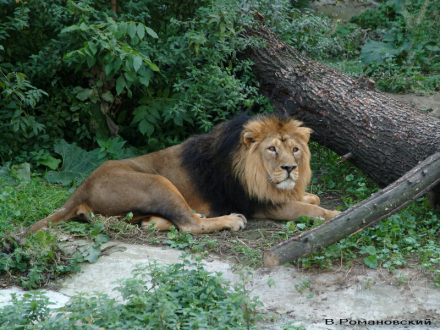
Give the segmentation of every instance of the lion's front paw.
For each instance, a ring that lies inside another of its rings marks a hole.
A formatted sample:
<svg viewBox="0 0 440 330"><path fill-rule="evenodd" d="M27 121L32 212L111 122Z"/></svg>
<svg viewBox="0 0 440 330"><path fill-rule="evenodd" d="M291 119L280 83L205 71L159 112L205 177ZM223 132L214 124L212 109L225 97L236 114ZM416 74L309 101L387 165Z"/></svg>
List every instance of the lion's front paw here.
<svg viewBox="0 0 440 330"><path fill-rule="evenodd" d="M334 211L327 210L326 212L325 219L328 220L336 216L341 213L341 211L333 210Z"/></svg>
<svg viewBox="0 0 440 330"><path fill-rule="evenodd" d="M246 227L247 221L244 215L240 214L233 213L228 216L229 220L229 224L226 227L230 229L232 231L237 231Z"/></svg>

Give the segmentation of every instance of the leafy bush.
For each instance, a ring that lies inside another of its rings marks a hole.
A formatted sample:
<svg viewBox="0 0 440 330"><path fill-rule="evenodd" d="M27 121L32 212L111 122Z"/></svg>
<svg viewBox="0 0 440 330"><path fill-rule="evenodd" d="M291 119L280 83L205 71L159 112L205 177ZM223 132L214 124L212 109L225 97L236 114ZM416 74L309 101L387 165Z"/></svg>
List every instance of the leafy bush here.
<svg viewBox="0 0 440 330"><path fill-rule="evenodd" d="M81 294L74 296L68 306L51 312L48 307L48 299L40 293L28 294L21 299L14 298L13 305L0 308L0 329L56 329L82 329L87 328L134 329L252 329L258 314L256 307L262 304L255 298L250 298L245 281L237 284L233 288L218 274L213 274L205 270L199 259L196 263L184 258L182 262L166 266L160 266L155 263L147 266L138 266L133 273L133 278L121 281L120 286L116 288L121 294L124 301L120 302L105 294L97 293L91 297Z"/></svg>
<svg viewBox="0 0 440 330"><path fill-rule="evenodd" d="M61 138L87 148L118 134L132 145L150 150L154 150L179 142L191 133L207 131L216 123L237 112L242 111L262 101L252 84L253 79L249 61L237 59L236 54L250 43L239 34L248 20L247 15L239 16L240 6L234 1L226 0L214 3L202 0L187 4L176 1L152 1L120 3L116 18L109 5L89 0L80 2L58 0L47 4L41 1L27 2L2 1L0 30L2 70L0 87L3 91L0 101L0 121L4 132L0 138L0 161L11 160L15 163L30 161L35 165L46 166L36 155L54 156L51 141Z"/></svg>
<svg viewBox="0 0 440 330"><path fill-rule="evenodd" d="M263 0L254 2L254 8L264 14L265 20L275 33L282 37L286 42L294 47L299 51L310 57L317 59L333 58L337 56L353 56L357 49L357 44L360 42L355 42L359 33L359 29L355 29L355 26L346 26L343 31L338 24L332 23L331 19L325 16L321 16L309 9L303 9L293 8L291 1L287 0L271 1Z"/></svg>
<svg viewBox="0 0 440 330"><path fill-rule="evenodd" d="M378 87L383 90L396 92L400 92L412 89L440 90L440 59L439 52L440 36L437 31L440 24L440 5L438 1L424 0L412 0L404 2L392 0L383 3L376 9L366 11L354 20L364 28L375 28L372 39L368 40L362 48L361 55L365 73L376 78Z"/></svg>

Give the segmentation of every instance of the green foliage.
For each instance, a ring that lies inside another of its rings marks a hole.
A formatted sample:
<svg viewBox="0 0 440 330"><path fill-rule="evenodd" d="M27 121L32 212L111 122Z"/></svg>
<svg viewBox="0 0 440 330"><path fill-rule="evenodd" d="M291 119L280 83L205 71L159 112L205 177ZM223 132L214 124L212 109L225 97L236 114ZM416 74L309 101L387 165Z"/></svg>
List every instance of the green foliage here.
<svg viewBox="0 0 440 330"><path fill-rule="evenodd" d="M38 89L32 85L23 73L11 72L6 74L0 67L0 104L3 109L0 113L0 130L2 133L0 136L0 161L5 161L13 154L13 150L20 145L29 141L44 133L45 129L44 125L36 119L34 110L36 105L44 95L48 94L42 90Z"/></svg>
<svg viewBox="0 0 440 330"><path fill-rule="evenodd" d="M87 296L82 294L74 296L68 306L49 313L48 299L38 292L26 295L21 299L14 298L14 304L0 309L0 329L54 329L114 328L122 329L253 329L258 313L256 308L261 305L257 298L250 298L245 279L232 287L218 274L213 274L205 270L199 259L194 263L184 257L182 262L166 266L160 266L155 263L147 266L139 266L133 272L133 278L122 280L116 290L121 293L123 301L119 302L105 294L97 293L92 296Z"/></svg>
<svg viewBox="0 0 440 330"><path fill-rule="evenodd" d="M26 289L34 289L42 286L62 275L80 270L79 264L86 261L92 263L96 262L101 252L101 245L109 240L108 235L102 232L104 227L102 223L96 222L91 227L87 234L90 241L80 242L73 249L68 246L59 243L57 235L47 231L40 231L27 237L20 245L15 244L15 250L9 254L0 254L0 273L7 274L10 279L21 286ZM10 244L10 241L6 241L5 244Z"/></svg>
<svg viewBox="0 0 440 330"><path fill-rule="evenodd" d="M439 90L440 86L440 57L438 56L440 39L438 32L440 24L440 6L438 1L426 0L412 0L402 1L390 0L380 4L379 8L368 10L353 20L364 28L371 28L375 31L371 35L372 39L367 41L362 48L361 55L365 73L376 78L376 85L383 90L397 92L420 89Z"/></svg>
<svg viewBox="0 0 440 330"><path fill-rule="evenodd" d="M45 320L50 315L49 300L41 291L36 291L24 294L22 298L18 298L16 294L12 294L12 305L8 305L0 309L0 329L25 329L29 329L32 324L36 324Z"/></svg>
<svg viewBox="0 0 440 330"><path fill-rule="evenodd" d="M14 166L11 170L11 180L6 177L0 177L0 185L2 188L0 191L0 237L4 235L7 230L12 230L19 226L27 226L31 224L36 220L47 216L50 212L58 207L69 196L66 190L56 186L50 185L45 181L38 177L31 175L31 180L23 180L18 174Z"/></svg>
<svg viewBox="0 0 440 330"><path fill-rule="evenodd" d="M62 165L59 171L48 171L46 175L46 180L51 183L60 183L65 186L69 186L74 182L80 183L100 164L97 153L87 152L76 145L76 143L69 144L64 140L60 140L54 147L54 151L62 157Z"/></svg>
<svg viewBox="0 0 440 330"><path fill-rule="evenodd" d="M360 170L349 163L348 162L342 165L339 161L340 157L335 153L311 141L310 148L313 156L311 165L314 173L311 184L310 189L312 193L320 194L326 191L334 191L341 195L347 207L349 207L368 197L379 189L372 180L366 177Z"/></svg>
<svg viewBox="0 0 440 330"><path fill-rule="evenodd" d="M312 281L310 280L303 280L302 279L301 284L295 284L294 286L297 291L302 294L305 294L308 290L309 292L312 284ZM307 296L307 298L312 298L313 296L313 295L310 291Z"/></svg>
<svg viewBox="0 0 440 330"><path fill-rule="evenodd" d="M113 138L109 138L107 141L99 140L97 142L100 148L94 150L93 152L98 155L98 160L102 161L103 160L114 160L135 157L136 153L132 149L126 148L124 146L126 142L119 137Z"/></svg>
<svg viewBox="0 0 440 330"><path fill-rule="evenodd" d="M52 231L42 231L28 237L18 245L17 234L22 230L21 226L27 226L48 215L68 197L68 192L64 189L48 184L40 178L30 173L29 164L16 167L14 166L0 174L0 185L2 189L0 193L0 234L2 246L7 247L13 244L16 249L10 254L0 254L0 274L6 274L9 279L26 289L32 289L40 287L61 275L79 270L79 263L86 261L95 263L101 251L101 245L109 240L108 235L103 232L104 228L103 224L98 221L88 224L82 235L88 240L78 245L75 249L66 249L64 245L59 243L57 234Z"/></svg>
<svg viewBox="0 0 440 330"><path fill-rule="evenodd" d="M209 249L210 250L217 246L217 240L211 240L206 237L202 237L202 238L194 236L189 233L180 233L173 225L169 231L166 235L167 239L163 241L163 243L169 245L170 248L189 251L193 253L198 253L207 254Z"/></svg>
<svg viewBox="0 0 440 330"><path fill-rule="evenodd" d="M371 268L381 267L393 271L408 264L408 260L416 258L432 275L434 282L439 286L440 276L439 266L440 260L440 251L434 242L438 242L440 230L439 209L432 209L427 200L422 198L403 210L378 223L373 227L365 229L361 232L346 238L335 244L309 256L302 258L300 262L303 267L317 266L331 269L334 261L349 263L355 260L361 259L365 265ZM338 162L339 156L325 148L312 143L312 167L314 174L312 189L316 193L332 190L337 191L343 202L349 207L368 197L378 189L370 180L364 177L360 171L349 164ZM311 228L311 224L306 218L295 226L290 223L286 223L285 230L281 235L296 235ZM302 222L304 227L299 227Z"/></svg>
<svg viewBox="0 0 440 330"><path fill-rule="evenodd" d="M236 54L252 42L241 36L242 27L250 21L251 15L245 13L235 1L227 0L216 2L202 0L186 4L176 1L148 1L118 4L117 18L108 4L89 0L80 2L55 0L50 3L35 2L4 2L0 9L1 72L0 83L0 124L3 133L0 138L0 161L13 160L14 164L28 161L35 165L53 169L56 165L52 145L54 140L63 139L89 150L95 148L98 141L106 141L117 134L130 144L151 151L180 142L190 134L209 130L216 123L226 119L230 115L264 102L263 98L258 96L249 60L238 60Z"/></svg>
<svg viewBox="0 0 440 330"><path fill-rule="evenodd" d="M286 0L273 1L263 0L254 2L253 7L263 14L268 25L289 44L308 56L317 59L331 58L337 56L341 56L348 57L353 56L357 49L359 42L360 30L356 29L355 25L349 25L342 27L337 24L332 22L330 18L318 15L310 9L299 9L293 7L292 1Z"/></svg>
<svg viewBox="0 0 440 330"><path fill-rule="evenodd" d="M137 156L132 149L124 148L125 142L119 137L115 138L109 138L107 141L97 140L97 142L100 147L92 151L87 151L77 146L76 143L69 144L64 140L60 140L54 144L54 151L61 156L62 160L62 164L60 168L57 167L61 160L48 156L49 159L42 158L48 154L43 154L41 158L40 163L52 169L51 171L46 172L45 177L48 182L53 183L59 183L65 186L78 186L89 174L106 160L121 159Z"/></svg>

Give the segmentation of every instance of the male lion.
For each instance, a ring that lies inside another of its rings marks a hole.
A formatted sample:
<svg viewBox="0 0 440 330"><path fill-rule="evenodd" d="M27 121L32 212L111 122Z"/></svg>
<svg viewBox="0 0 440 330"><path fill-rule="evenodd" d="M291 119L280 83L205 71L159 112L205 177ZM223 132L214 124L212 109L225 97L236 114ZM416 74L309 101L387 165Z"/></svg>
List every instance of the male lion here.
<svg viewBox="0 0 440 330"><path fill-rule="evenodd" d="M301 126L301 122L287 118L268 116L249 117L242 115L231 121L217 125L210 133L196 136L179 145L135 158L105 162L92 173L56 212L32 225L24 236L36 232L50 223L54 224L75 217L90 219L90 212L110 216L123 216L130 212L134 215L133 220L147 227L153 223L158 230L167 230L173 225L183 232L188 231L194 234L208 233L225 229L236 231L245 227L247 218L268 218L278 220L294 220L301 216L320 217L327 220L339 213L319 207L319 197L306 193L305 189L311 178L310 162L310 152L307 144L312 130Z"/></svg>

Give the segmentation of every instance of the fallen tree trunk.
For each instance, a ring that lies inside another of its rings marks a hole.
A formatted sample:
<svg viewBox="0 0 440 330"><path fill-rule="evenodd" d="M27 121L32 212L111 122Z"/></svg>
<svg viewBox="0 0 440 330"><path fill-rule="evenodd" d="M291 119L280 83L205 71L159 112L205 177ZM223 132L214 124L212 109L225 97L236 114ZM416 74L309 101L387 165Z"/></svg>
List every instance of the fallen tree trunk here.
<svg viewBox="0 0 440 330"><path fill-rule="evenodd" d="M306 232L296 237L291 238L279 244L264 252L263 257L263 262L265 266L270 267L282 265L335 243L344 238L356 232L374 224L384 219L397 212L424 194L440 182L440 153L436 153L415 167L395 182L374 195L349 209L320 226Z"/></svg>
<svg viewBox="0 0 440 330"><path fill-rule="evenodd" d="M258 38L266 42L266 47L247 49L244 55L254 62L253 70L260 81L260 91L269 98L279 111L284 111L293 115L315 131L311 138L341 155L351 154L350 162L359 168L381 186L386 186L399 178L421 161L440 150L440 120L415 110L383 93L376 91L368 79L357 80L339 71L307 58L286 43L269 29L263 25L248 29L246 33L249 38Z"/></svg>

